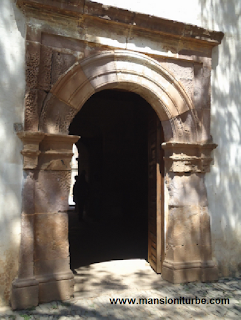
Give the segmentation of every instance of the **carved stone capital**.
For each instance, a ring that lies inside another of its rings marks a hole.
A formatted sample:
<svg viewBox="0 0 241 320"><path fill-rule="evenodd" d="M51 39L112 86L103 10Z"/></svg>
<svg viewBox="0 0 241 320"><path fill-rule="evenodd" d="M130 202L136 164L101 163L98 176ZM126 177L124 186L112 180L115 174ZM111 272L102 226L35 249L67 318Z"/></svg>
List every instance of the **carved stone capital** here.
<svg viewBox="0 0 241 320"><path fill-rule="evenodd" d="M58 134L48 134L41 132L22 131L22 132L17 133L18 137L22 140L24 146L21 152L24 157L24 170L30 169L51 170L70 170L70 163L72 155L73 155L72 150L73 143L77 142L80 136L74 136Z"/></svg>
<svg viewBox="0 0 241 320"><path fill-rule="evenodd" d="M23 149L21 152L24 158L24 168L25 170L30 169L34 169L37 167L38 163L38 157L40 153L39 149L39 145L40 143L43 139L45 135L43 132L22 131L17 133L18 137L20 138L23 143Z"/></svg>
<svg viewBox="0 0 241 320"><path fill-rule="evenodd" d="M162 144L162 148L165 150L165 154L164 158L167 172L191 172L202 173L210 171L210 165L213 159L211 156L211 151L217 147L217 145L213 143L200 144L169 142Z"/></svg>
<svg viewBox="0 0 241 320"><path fill-rule="evenodd" d="M45 134L44 138L40 145L40 149L41 153L39 157L39 170L48 170L61 171L70 170L70 162L73 155L72 151L72 147L75 142L77 142L80 137L79 136L75 136L59 134Z"/></svg>

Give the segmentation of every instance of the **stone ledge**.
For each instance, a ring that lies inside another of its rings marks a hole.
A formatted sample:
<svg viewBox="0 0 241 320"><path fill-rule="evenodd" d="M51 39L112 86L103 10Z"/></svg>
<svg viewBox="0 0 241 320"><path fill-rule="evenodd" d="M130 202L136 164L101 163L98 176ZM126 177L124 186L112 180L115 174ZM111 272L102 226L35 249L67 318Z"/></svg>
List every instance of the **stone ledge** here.
<svg viewBox="0 0 241 320"><path fill-rule="evenodd" d="M46 0L17 0L17 5L25 10L33 8L44 10L52 14L59 14L67 16L79 18L81 16L103 19L109 22L113 22L126 25L127 28L144 29L152 33L157 33L176 38L208 44L214 46L220 44L224 35L222 32L212 31L197 26L174 21L139 13L137 13L115 7L102 5L102 4L93 2L76 0L68 1Z"/></svg>
<svg viewBox="0 0 241 320"><path fill-rule="evenodd" d="M167 142L169 143L164 143L160 146L165 150L165 154L164 158L167 172L171 172L188 173L192 172L201 173L209 172L211 163L213 159L211 155L212 150L216 148L218 144L211 143L201 144L196 143L190 144L192 143L187 143Z"/></svg>
<svg viewBox="0 0 241 320"><path fill-rule="evenodd" d="M40 275L36 276L37 279L39 283L42 283L54 281L69 280L74 279L74 275L73 275L72 271L68 271L70 272L63 272L48 274Z"/></svg>
<svg viewBox="0 0 241 320"><path fill-rule="evenodd" d="M21 152L24 158L24 170L33 169L52 170L57 171L70 170L70 163L72 155L72 145L81 137L75 136L59 134L49 134L42 132L36 131L23 131L17 133L18 137L22 140L24 146Z"/></svg>
<svg viewBox="0 0 241 320"><path fill-rule="evenodd" d="M166 280L175 284L179 283L183 283L199 281L204 282L212 282L218 280L218 269L213 261L195 261L183 263L179 262L168 261L164 261L162 269L162 279Z"/></svg>
<svg viewBox="0 0 241 320"><path fill-rule="evenodd" d="M21 152L24 158L24 169L34 169L37 167L38 163L38 157L40 153L39 149L39 145L40 143L43 139L45 135L43 132L22 131L17 133L17 135L21 140L23 143L23 149Z"/></svg>

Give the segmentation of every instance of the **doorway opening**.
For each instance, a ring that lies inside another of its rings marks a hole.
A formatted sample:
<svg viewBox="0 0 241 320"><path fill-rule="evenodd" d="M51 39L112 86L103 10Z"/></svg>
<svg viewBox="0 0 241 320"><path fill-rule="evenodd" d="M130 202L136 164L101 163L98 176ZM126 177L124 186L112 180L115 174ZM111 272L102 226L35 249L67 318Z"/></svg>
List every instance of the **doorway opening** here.
<svg viewBox="0 0 241 320"><path fill-rule="evenodd" d="M76 144L78 151L78 176L85 174L87 193L85 207L80 214L73 210L69 214L70 265L73 272L80 267L87 266L95 263L115 260L142 259L148 260L148 156L148 132L150 124L150 114L155 114L152 108L145 100L135 93L119 90L103 90L93 95L85 104L73 120L69 128L69 134L81 136Z"/></svg>

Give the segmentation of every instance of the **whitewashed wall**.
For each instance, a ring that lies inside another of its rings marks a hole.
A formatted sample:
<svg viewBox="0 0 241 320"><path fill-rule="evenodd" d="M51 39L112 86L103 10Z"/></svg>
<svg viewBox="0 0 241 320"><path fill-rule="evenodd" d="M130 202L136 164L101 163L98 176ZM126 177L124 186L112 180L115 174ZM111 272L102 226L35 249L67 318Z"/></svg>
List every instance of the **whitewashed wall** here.
<svg viewBox="0 0 241 320"><path fill-rule="evenodd" d="M212 232L215 255L219 263L220 270L224 276L241 274L241 93L241 0L217 0L212 2L211 6L203 6L203 25L217 30L221 30L226 34L221 46L214 50L213 55L212 90L212 116L211 129L214 141L219 145L214 154L214 165L211 172L207 177L206 182L211 215L212 219Z"/></svg>
<svg viewBox="0 0 241 320"><path fill-rule="evenodd" d="M215 257L218 261L220 272L224 276L241 274L241 0L148 0L103 0L98 2L108 5L116 6L130 10L197 25L202 27L224 32L225 36L221 45L213 50L212 93L212 107L211 130L214 142L218 144L218 148L214 151L214 164L210 172L206 177L206 181L211 219L212 238Z"/></svg>
<svg viewBox="0 0 241 320"><path fill-rule="evenodd" d="M24 38L25 34L24 27L24 18L12 0L1 0L0 3L0 305L6 304L9 299L9 294L11 283L17 272L20 231L21 197L22 172L22 157L20 153L21 148L21 144L20 140L16 138L16 134L14 130L14 123L23 123L23 102L25 83L24 60Z"/></svg>

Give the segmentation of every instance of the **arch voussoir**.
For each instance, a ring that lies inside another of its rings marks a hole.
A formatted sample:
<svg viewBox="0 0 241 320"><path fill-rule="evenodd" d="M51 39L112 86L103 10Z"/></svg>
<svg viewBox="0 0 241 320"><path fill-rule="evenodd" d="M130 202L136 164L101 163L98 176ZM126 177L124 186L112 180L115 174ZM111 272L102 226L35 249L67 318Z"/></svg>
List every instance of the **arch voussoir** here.
<svg viewBox="0 0 241 320"><path fill-rule="evenodd" d="M179 82L165 69L156 61L145 55L134 52L116 50L118 51L109 51L92 56L74 64L57 82L52 88L51 93L58 99L70 107L78 112L84 104L94 93L104 89L120 88L137 93L145 99L153 107L161 121L170 121L171 127L173 131L172 138L178 141L184 141L188 136L183 133L184 127L181 123L181 114L190 113L192 125L190 127L193 132L192 139L197 136L197 126L195 118L192 111L194 107L191 100ZM52 106L46 104L43 109L42 115L48 113L47 109ZM50 132L47 127L40 130ZM64 125L59 125L59 128L64 128Z"/></svg>

